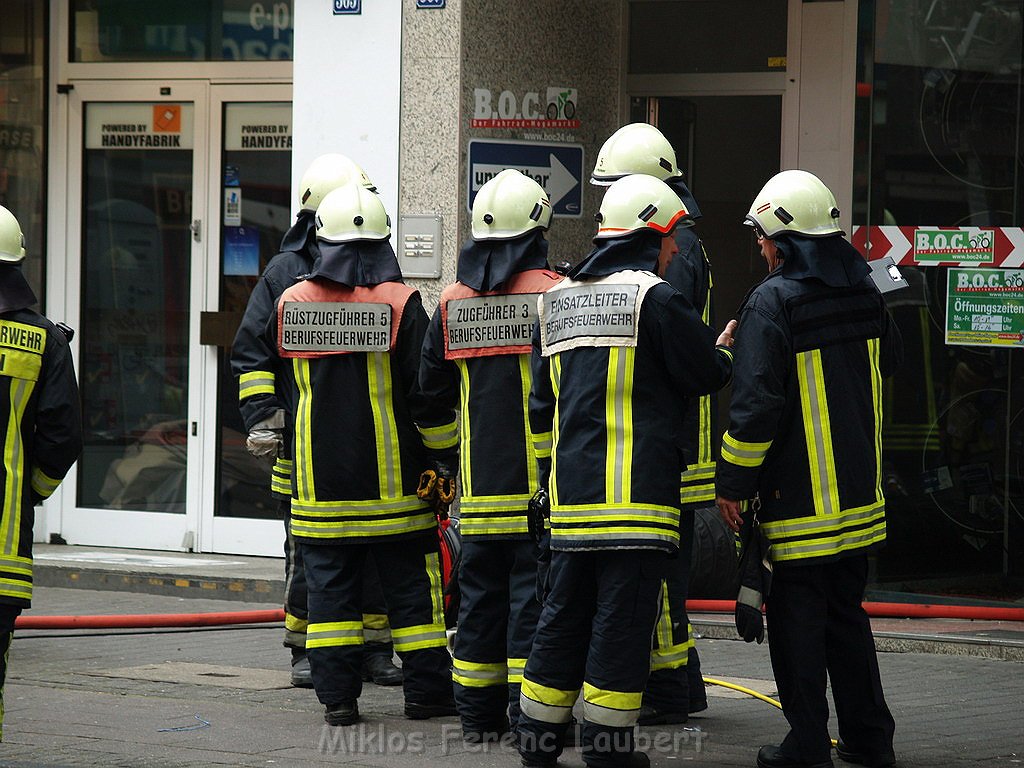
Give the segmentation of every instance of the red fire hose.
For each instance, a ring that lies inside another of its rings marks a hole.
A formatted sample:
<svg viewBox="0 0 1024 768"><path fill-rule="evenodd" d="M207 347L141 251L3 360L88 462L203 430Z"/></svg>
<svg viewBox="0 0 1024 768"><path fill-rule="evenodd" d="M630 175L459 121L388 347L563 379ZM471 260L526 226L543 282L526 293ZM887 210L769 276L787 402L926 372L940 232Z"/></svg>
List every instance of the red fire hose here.
<svg viewBox="0 0 1024 768"><path fill-rule="evenodd" d="M280 609L265 610L188 614L85 615L73 616L21 616L16 621L16 629L102 629L125 628L193 627L269 623L275 623L284 621L284 611ZM978 606L864 602L864 607L870 617L911 618L934 618L1024 622L1024 608ZM734 613L735 602L726 600L689 600L686 609L691 613Z"/></svg>
<svg viewBox="0 0 1024 768"><path fill-rule="evenodd" d="M72 616L21 616L16 619L15 628L20 629L98 629L121 628L189 627L280 622L284 621L284 611L280 609L266 610L187 614L86 615Z"/></svg>

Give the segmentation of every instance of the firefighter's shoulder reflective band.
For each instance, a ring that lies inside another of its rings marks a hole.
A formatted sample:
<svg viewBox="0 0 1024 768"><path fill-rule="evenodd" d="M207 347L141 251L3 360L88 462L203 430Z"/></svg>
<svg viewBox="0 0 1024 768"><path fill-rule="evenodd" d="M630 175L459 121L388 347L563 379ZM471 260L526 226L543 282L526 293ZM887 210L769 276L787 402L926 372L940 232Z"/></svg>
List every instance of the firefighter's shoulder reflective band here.
<svg viewBox="0 0 1024 768"><path fill-rule="evenodd" d="M392 307L385 303L353 302L287 302L283 305L280 344L284 351L327 352L385 352L391 347Z"/></svg>
<svg viewBox="0 0 1024 768"><path fill-rule="evenodd" d="M639 286L632 284L584 284L551 290L544 295L545 311L542 333L545 346L583 337L635 338L637 331L636 311Z"/></svg>
<svg viewBox="0 0 1024 768"><path fill-rule="evenodd" d="M721 455L723 460L736 465L747 467L757 467L761 465L773 441L759 442L747 442L736 439L728 431L724 433Z"/></svg>
<svg viewBox="0 0 1024 768"><path fill-rule="evenodd" d="M456 350L530 346L534 324L537 318L537 294L502 295L480 296L450 300L447 304L446 342L448 350Z"/></svg>

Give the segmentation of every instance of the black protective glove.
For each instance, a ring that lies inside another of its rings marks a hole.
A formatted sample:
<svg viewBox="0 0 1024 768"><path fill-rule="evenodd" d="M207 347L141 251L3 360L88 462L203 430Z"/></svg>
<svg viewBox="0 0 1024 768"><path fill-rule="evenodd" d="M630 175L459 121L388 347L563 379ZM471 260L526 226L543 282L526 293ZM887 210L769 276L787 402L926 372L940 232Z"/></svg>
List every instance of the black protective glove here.
<svg viewBox="0 0 1024 768"><path fill-rule="evenodd" d="M528 503L527 514L528 529L530 537L535 543L539 544L549 528L550 512L550 503L546 488L538 489Z"/></svg>
<svg viewBox="0 0 1024 768"><path fill-rule="evenodd" d="M740 585L736 601L735 616L735 625L738 633L745 642L763 643L765 631L764 620L761 608L770 591L771 579L771 564L768 558L768 543L752 513L748 513L741 530Z"/></svg>
<svg viewBox="0 0 1024 768"><path fill-rule="evenodd" d="M447 461L434 461L434 469L428 469L421 473L419 484L417 490L417 497L428 502L434 510L440 520L448 520L448 512L455 496L455 476L457 472Z"/></svg>

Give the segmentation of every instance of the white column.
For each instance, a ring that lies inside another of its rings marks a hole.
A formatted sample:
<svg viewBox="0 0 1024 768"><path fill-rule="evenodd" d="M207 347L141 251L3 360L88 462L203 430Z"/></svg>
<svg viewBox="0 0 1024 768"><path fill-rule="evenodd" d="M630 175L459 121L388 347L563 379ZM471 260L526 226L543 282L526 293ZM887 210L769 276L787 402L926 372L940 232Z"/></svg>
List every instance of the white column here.
<svg viewBox="0 0 1024 768"><path fill-rule="evenodd" d="M378 188L386 209L394 222L397 218L402 11L400 0L361 0L362 12L356 15L334 15L332 0L295 0L292 189L296 188L304 170L315 157L332 151L346 154L363 167ZM298 207L293 198L293 214Z"/></svg>

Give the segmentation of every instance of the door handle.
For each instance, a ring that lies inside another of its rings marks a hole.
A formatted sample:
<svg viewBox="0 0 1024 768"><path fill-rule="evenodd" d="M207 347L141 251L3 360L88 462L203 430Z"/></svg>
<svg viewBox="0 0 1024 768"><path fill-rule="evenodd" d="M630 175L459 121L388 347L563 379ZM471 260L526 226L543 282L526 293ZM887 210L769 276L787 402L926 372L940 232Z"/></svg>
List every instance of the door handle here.
<svg viewBox="0 0 1024 768"><path fill-rule="evenodd" d="M202 222L198 219L194 219L191 224L190 228L192 233L193 240L196 242L201 242L201 237Z"/></svg>

